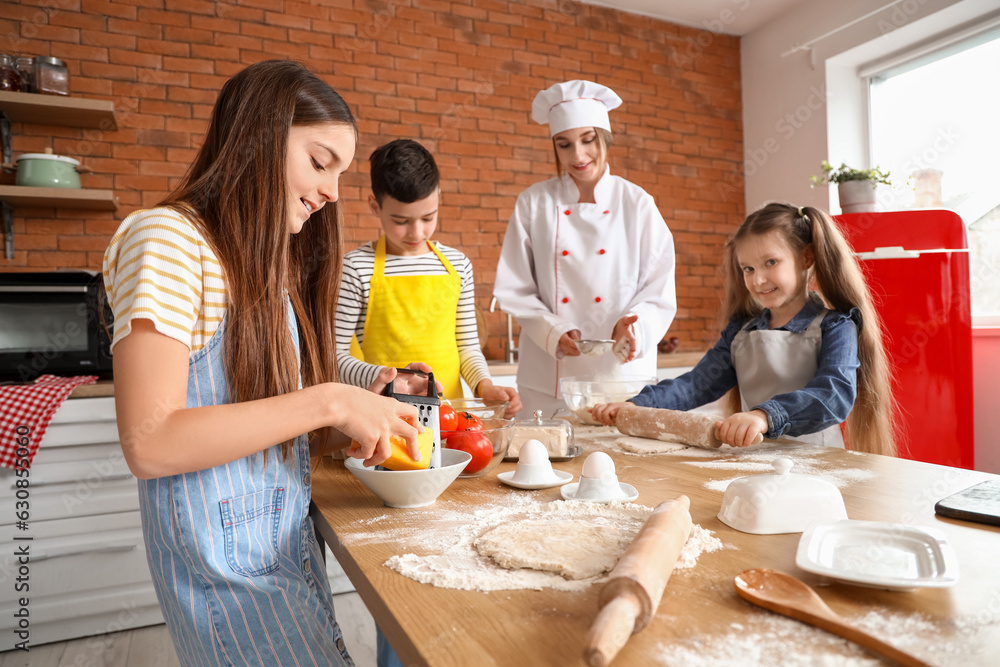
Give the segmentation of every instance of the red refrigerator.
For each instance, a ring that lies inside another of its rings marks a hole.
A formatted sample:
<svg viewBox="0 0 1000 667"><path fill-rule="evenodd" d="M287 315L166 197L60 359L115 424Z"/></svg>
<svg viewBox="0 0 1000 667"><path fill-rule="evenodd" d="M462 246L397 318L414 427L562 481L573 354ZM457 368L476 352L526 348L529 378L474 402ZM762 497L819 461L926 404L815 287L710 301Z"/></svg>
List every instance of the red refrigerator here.
<svg viewBox="0 0 1000 667"><path fill-rule="evenodd" d="M836 218L858 256L884 323L887 355L894 374L893 384L898 412L897 444L900 456L921 461L971 469L974 465L973 380L969 258L965 225L957 214L943 209L878 213L844 214Z"/></svg>

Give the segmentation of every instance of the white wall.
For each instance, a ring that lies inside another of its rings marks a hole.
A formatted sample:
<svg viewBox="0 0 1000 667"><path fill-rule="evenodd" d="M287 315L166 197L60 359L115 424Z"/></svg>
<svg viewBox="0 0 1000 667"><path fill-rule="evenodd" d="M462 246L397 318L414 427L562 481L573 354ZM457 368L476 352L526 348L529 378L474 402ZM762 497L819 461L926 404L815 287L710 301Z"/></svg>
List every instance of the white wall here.
<svg viewBox="0 0 1000 667"><path fill-rule="evenodd" d="M829 158L835 165L843 161L858 167L867 166L867 124L863 89L856 75L858 65L929 40L935 35L997 10L997 0L899 0L847 0L837 3L808 0L792 12L745 36L741 42L741 56L746 177L745 192L748 212L773 199L837 210L836 196L827 186L810 189L809 176L820 173L820 161ZM810 49L781 55L819 38Z"/></svg>

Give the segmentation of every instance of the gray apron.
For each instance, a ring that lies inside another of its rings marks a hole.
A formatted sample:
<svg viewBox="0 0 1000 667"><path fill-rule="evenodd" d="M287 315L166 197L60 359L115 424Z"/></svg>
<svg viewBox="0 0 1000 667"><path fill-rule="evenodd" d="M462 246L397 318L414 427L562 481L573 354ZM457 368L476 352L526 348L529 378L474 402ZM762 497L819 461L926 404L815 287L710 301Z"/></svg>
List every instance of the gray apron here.
<svg viewBox="0 0 1000 667"><path fill-rule="evenodd" d="M822 310L803 333L795 333L785 330L757 330L749 331L744 327L735 335L731 348L731 356L740 390L743 411L748 411L777 395L803 389L817 371L822 342L821 322L829 310ZM844 448L844 441L838 424L819 432L797 436L781 436L796 441L834 447Z"/></svg>

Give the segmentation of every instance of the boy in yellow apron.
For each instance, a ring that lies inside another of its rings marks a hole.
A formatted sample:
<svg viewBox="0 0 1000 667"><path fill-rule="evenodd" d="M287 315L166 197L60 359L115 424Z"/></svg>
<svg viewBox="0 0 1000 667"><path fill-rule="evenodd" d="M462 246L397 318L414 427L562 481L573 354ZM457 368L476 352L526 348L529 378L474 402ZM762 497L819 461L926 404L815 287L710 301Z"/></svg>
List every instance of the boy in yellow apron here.
<svg viewBox="0 0 1000 667"><path fill-rule="evenodd" d="M413 140L396 140L377 149L370 158L372 191L368 202L373 213L379 217L384 233L377 239L345 255L336 324L338 365L342 382L369 388L385 368L402 368L415 361L430 365L447 398L462 398L461 377L477 396L492 401L509 401L508 417L520 410L520 400L514 388L493 385L479 342L474 309L474 285L472 264L462 252L430 241L437 224L439 193L439 171L430 152Z"/></svg>
<svg viewBox="0 0 1000 667"><path fill-rule="evenodd" d="M471 262L460 251L429 241L436 228L439 197L439 171L430 152L413 140L396 140L377 149L370 158L372 192L368 202L373 213L379 217L384 232L377 240L345 254L336 321L337 357L341 381L369 388L376 379L386 380L385 368L402 368L412 363L424 363L432 368L446 398L462 398L462 376L478 396L489 401L509 401L507 416L511 417L521 409L520 398L514 388L493 385L478 339L474 306L474 283ZM377 628L377 663L379 667L401 667L401 663L382 632Z"/></svg>

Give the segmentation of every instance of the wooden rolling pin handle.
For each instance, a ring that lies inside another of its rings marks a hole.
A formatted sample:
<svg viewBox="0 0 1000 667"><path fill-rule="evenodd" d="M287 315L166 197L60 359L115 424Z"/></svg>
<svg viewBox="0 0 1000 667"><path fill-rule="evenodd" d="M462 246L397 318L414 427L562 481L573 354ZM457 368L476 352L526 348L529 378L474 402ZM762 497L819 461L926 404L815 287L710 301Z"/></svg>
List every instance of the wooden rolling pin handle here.
<svg viewBox="0 0 1000 667"><path fill-rule="evenodd" d="M689 497L682 495L673 500L663 502L655 508L611 573L599 596L600 611L588 635L584 658L591 667L609 664L623 647L631 635L645 628L655 614L669 577L692 528Z"/></svg>
<svg viewBox="0 0 1000 667"><path fill-rule="evenodd" d="M602 608L590 629L584 658L590 667L606 667L622 649L635 630L635 621L642 609L641 601L629 592L618 596Z"/></svg>

